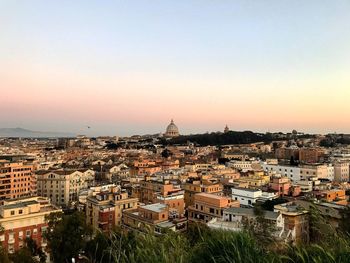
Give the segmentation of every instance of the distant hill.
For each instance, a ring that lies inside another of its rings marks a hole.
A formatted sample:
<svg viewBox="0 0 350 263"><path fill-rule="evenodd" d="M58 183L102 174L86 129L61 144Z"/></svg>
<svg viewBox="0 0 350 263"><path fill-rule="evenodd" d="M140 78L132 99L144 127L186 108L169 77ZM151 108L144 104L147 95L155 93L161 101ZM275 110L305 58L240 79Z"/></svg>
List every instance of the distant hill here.
<svg viewBox="0 0 350 263"><path fill-rule="evenodd" d="M20 128L0 128L0 137L13 137L32 138L43 138L62 137L74 137L75 135L70 133L58 132L48 132L34 131L26 129Z"/></svg>
<svg viewBox="0 0 350 263"><path fill-rule="evenodd" d="M261 142L269 143L276 140L283 140L288 138L286 134L285 137L277 137L270 133L262 134L264 133L257 133L250 131L230 131L227 133L212 133L189 135L181 136L168 140L162 139L162 143L165 145L174 145L178 144L183 145L188 142L192 142L197 144L201 146L212 145L218 145L241 144L245 144ZM298 136L298 138L303 138L301 137L309 138L313 136L313 135L304 134L306 135Z"/></svg>
<svg viewBox="0 0 350 263"><path fill-rule="evenodd" d="M214 145L237 144L245 144L257 142L262 142L271 141L273 138L266 138L267 136L263 134L259 134L250 131L236 132L231 131L227 133L212 133L200 134L181 136L171 139L164 144L171 144L169 145L178 144L185 144L189 141L197 144L202 146L209 145Z"/></svg>

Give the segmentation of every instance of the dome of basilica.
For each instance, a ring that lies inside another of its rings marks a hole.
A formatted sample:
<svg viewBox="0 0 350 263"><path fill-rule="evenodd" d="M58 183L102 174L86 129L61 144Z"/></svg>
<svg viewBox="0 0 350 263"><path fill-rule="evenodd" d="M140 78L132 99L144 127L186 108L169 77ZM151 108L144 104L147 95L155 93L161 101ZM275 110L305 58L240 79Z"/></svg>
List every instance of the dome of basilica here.
<svg viewBox="0 0 350 263"><path fill-rule="evenodd" d="M171 122L167 127L165 134L166 137L175 137L179 136L179 132L178 128L175 124L173 120L171 120Z"/></svg>

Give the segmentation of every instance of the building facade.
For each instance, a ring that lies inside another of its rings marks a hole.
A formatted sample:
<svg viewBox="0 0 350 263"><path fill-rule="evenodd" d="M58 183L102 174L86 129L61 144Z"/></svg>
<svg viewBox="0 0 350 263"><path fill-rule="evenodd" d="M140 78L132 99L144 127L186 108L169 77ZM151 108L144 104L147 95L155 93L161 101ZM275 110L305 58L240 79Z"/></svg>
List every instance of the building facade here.
<svg viewBox="0 0 350 263"><path fill-rule="evenodd" d="M2 245L10 254L26 245L25 244L26 238L31 238L36 242L39 247L46 247L46 242L43 236L47 228L47 223L44 218L51 213L59 212L63 211L51 204L49 198L37 197L30 197L28 198L20 199L8 201L4 201L4 205L0 206L0 224L3 228L3 232L0 235L0 241Z"/></svg>
<svg viewBox="0 0 350 263"><path fill-rule="evenodd" d="M33 173L33 165L28 163L22 162L12 162L4 161L0 163L0 200L26 197L30 196L34 196L36 193L36 179Z"/></svg>
<svg viewBox="0 0 350 263"><path fill-rule="evenodd" d="M240 205L239 201L232 200L231 198L207 193L199 193L195 194L194 201L194 205L188 206L188 215L189 221L207 223L214 218L222 218L224 209L231 207L239 207Z"/></svg>
<svg viewBox="0 0 350 263"><path fill-rule="evenodd" d="M130 198L125 190L122 190L118 187L114 186L106 190L98 193L94 196L88 196L86 200L86 220L87 224L92 226L95 233L98 229L103 232L108 232L112 230L115 226L121 226L122 218L122 214L125 209L137 208L138 204L138 198Z"/></svg>
<svg viewBox="0 0 350 263"><path fill-rule="evenodd" d="M37 181L37 194L41 196L50 198L53 204L66 207L71 205L73 203L78 201L79 193L82 189L87 189L92 183L94 179L94 172L91 170L82 171L72 170L58 170L54 171L36 171Z"/></svg>
<svg viewBox="0 0 350 263"><path fill-rule="evenodd" d="M122 229L143 232L149 232L157 234L162 234L169 230L177 232L177 231L181 232L187 230L187 220L184 216L180 218L174 217L169 213L169 206L165 204L157 203L141 206L135 209L128 209L123 212L123 216Z"/></svg>

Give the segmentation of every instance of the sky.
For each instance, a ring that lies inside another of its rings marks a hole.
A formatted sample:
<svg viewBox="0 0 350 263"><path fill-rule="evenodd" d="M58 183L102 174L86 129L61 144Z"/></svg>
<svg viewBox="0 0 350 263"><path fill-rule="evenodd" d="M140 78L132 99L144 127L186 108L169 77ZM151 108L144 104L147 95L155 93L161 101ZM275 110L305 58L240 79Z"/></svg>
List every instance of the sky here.
<svg viewBox="0 0 350 263"><path fill-rule="evenodd" d="M266 0L262 1L244 0L197 0L145 0L121 1L57 0L0 0L0 127L20 127L35 130L69 132L90 135L129 135L164 132L172 117L183 134L217 131L222 131L227 123L231 130L276 131L300 131L316 133L341 132L350 134L350 0Z"/></svg>

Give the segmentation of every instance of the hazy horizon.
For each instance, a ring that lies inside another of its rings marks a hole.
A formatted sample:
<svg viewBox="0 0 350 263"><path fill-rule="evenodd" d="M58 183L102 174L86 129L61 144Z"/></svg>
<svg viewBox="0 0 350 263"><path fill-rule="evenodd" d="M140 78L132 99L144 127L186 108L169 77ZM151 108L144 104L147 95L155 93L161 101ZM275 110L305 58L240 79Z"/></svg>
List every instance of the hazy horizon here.
<svg viewBox="0 0 350 263"><path fill-rule="evenodd" d="M277 1L116 1L103 4L99 1L10 1L0 0L0 89L2 101L0 105L0 128L19 127L37 131L68 132L90 136L148 134L164 132L172 117L182 134L222 131L226 124L233 130L250 130L259 132L276 131L289 132L295 130L311 133L350 133L350 124L348 120L350 91L350 1Z"/></svg>
<svg viewBox="0 0 350 263"><path fill-rule="evenodd" d="M162 133L166 132L164 131L160 131L156 132L152 131L148 132L148 133L144 131L142 132L136 132L128 134L106 133L108 134L101 133L97 133L92 130L88 128L86 128L85 133L82 129L80 133L75 132L58 130L54 131L50 130L36 130L28 129L24 127L0 127L0 132L2 128L3 129L22 129L27 130L31 132L50 133L57 133L61 134L65 133L69 138L68 134L75 135L75 136L80 135L85 135L89 137L108 136L128 137L136 135L141 135L139 136L148 135L152 135ZM271 131L271 130L266 131L260 130L245 129L237 130L230 129L231 131L242 132L247 131L251 131L257 133L268 133L266 132L276 133L281 132L286 133L290 133L293 131L291 130L275 130ZM190 135L207 133L218 132L223 132L223 130L205 130L207 131L201 130L203 131L196 131L184 133L183 131L180 135ZM297 131L302 133L309 134L320 134L322 135L331 134L335 132L324 133L312 132L300 130ZM337 134L350 134L348 133L343 133L341 132ZM54 137L58 137L60 136L56 136Z"/></svg>

